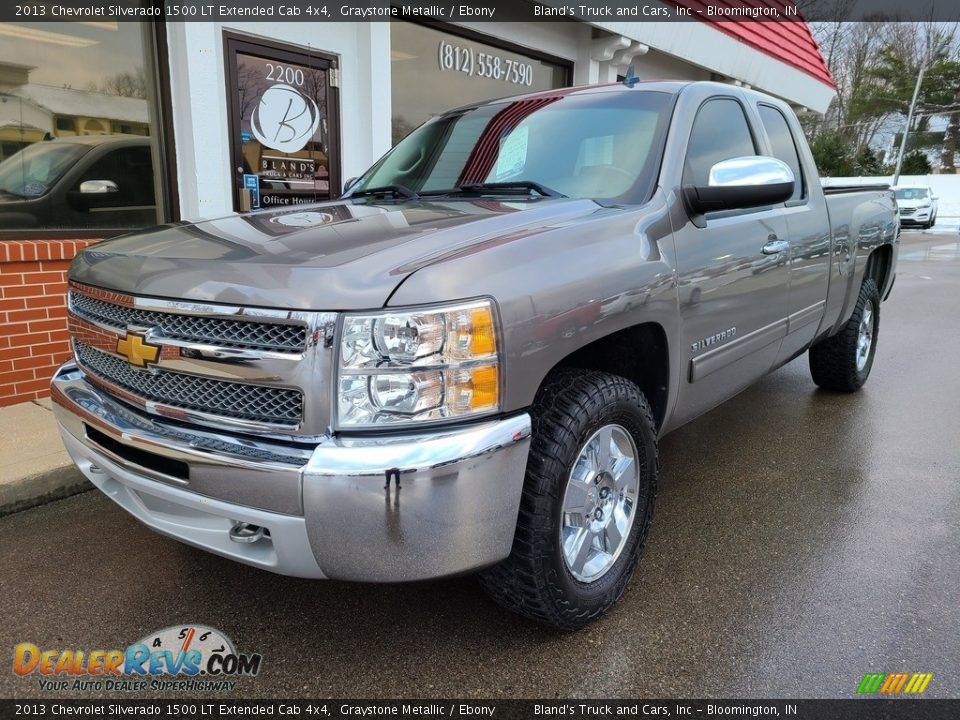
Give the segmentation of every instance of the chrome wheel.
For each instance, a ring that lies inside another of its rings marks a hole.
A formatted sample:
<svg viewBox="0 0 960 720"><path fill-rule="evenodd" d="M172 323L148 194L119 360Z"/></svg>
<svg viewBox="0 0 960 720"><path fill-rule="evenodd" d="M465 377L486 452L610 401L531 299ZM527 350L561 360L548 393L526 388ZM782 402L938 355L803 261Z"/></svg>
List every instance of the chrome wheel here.
<svg viewBox="0 0 960 720"><path fill-rule="evenodd" d="M566 566L575 579L581 582L592 582L602 577L614 564L626 545L634 519L640 480L636 445L631 435L621 425L611 424L602 427L591 436L581 449L568 479L564 494L560 527L560 541Z"/></svg>
<svg viewBox="0 0 960 720"><path fill-rule="evenodd" d="M873 319L874 311L872 302L868 299L865 303L863 309L858 333L856 357L856 367L858 372L862 371L866 365L869 357L873 341L874 324Z"/></svg>

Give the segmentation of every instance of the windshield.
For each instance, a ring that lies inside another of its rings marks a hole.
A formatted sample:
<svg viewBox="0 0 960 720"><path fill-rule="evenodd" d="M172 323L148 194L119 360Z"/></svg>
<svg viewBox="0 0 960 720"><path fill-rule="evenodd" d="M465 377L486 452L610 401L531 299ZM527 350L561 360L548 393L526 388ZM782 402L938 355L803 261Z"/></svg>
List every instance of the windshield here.
<svg viewBox="0 0 960 720"><path fill-rule="evenodd" d="M928 190L923 188L900 188L895 190L895 198L898 200L920 200L927 199L928 195Z"/></svg>
<svg viewBox="0 0 960 720"><path fill-rule="evenodd" d="M65 172L84 154L89 150L89 146L73 143L37 142L27 147L0 163L0 195L6 194L29 199L40 197L46 194Z"/></svg>
<svg viewBox="0 0 960 720"><path fill-rule="evenodd" d="M443 194L461 186L485 183L535 183L569 197L643 202L652 192L673 96L661 92L636 90L521 99L453 112L428 122L406 137L361 178L348 194L385 186L402 186L420 194Z"/></svg>

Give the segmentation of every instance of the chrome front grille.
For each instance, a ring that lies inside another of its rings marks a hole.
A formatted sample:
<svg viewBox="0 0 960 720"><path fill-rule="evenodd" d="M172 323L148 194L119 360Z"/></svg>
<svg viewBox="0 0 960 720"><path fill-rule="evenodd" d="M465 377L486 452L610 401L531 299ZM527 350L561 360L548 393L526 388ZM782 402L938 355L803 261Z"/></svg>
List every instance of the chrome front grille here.
<svg viewBox="0 0 960 720"><path fill-rule="evenodd" d="M74 339L74 354L81 368L86 372L143 399L179 409L212 415L274 425L297 427L303 418L303 394L293 389L218 380L155 368L151 370L138 370L122 359Z"/></svg>
<svg viewBox="0 0 960 720"><path fill-rule="evenodd" d="M333 340L337 317L335 313L134 296L123 292L92 286L70 280L68 322L76 361L92 383L131 406L131 410L222 431L233 431L284 440L324 437L330 425L330 378L333 371Z"/></svg>
<svg viewBox="0 0 960 720"><path fill-rule="evenodd" d="M70 295L70 309L80 318L124 332L130 327L139 327L151 330L153 335L174 340L202 343L223 347L298 353L305 350L307 338L307 328L302 325L271 323L159 312L117 304L71 290Z"/></svg>

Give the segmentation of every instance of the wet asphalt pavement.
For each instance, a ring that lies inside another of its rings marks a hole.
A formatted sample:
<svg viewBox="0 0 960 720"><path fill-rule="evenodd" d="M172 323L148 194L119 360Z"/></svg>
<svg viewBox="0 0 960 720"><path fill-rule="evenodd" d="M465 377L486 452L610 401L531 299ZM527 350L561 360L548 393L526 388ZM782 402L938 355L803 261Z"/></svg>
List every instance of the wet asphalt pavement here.
<svg viewBox="0 0 960 720"><path fill-rule="evenodd" d="M661 488L652 533L640 567L620 604L597 624L572 635L538 627L505 612L486 598L471 577L399 586L371 586L289 579L246 567L154 535L95 491L0 519L0 655L9 653L0 674L0 697L39 696L36 680L15 677L9 669L13 645L26 641L48 648L121 648L154 630L181 623L200 623L222 629L242 651L264 655L261 675L241 681L231 697L850 697L865 672L933 672L926 696L960 698L960 268L958 235L904 233L894 295L882 307L879 346L871 378L861 394L839 395L819 391L810 380L805 355L695 422L667 436L661 443Z"/></svg>

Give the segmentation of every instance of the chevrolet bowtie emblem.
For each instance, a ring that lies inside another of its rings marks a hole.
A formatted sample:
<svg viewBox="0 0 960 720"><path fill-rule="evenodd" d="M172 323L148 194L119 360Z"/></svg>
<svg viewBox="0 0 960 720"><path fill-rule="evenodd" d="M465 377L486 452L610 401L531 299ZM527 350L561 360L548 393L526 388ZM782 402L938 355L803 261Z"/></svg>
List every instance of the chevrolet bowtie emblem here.
<svg viewBox="0 0 960 720"><path fill-rule="evenodd" d="M157 362L160 352L160 348L147 342L145 336L132 332L128 332L125 337L117 339L116 352L125 356L130 364L144 369L148 364Z"/></svg>

